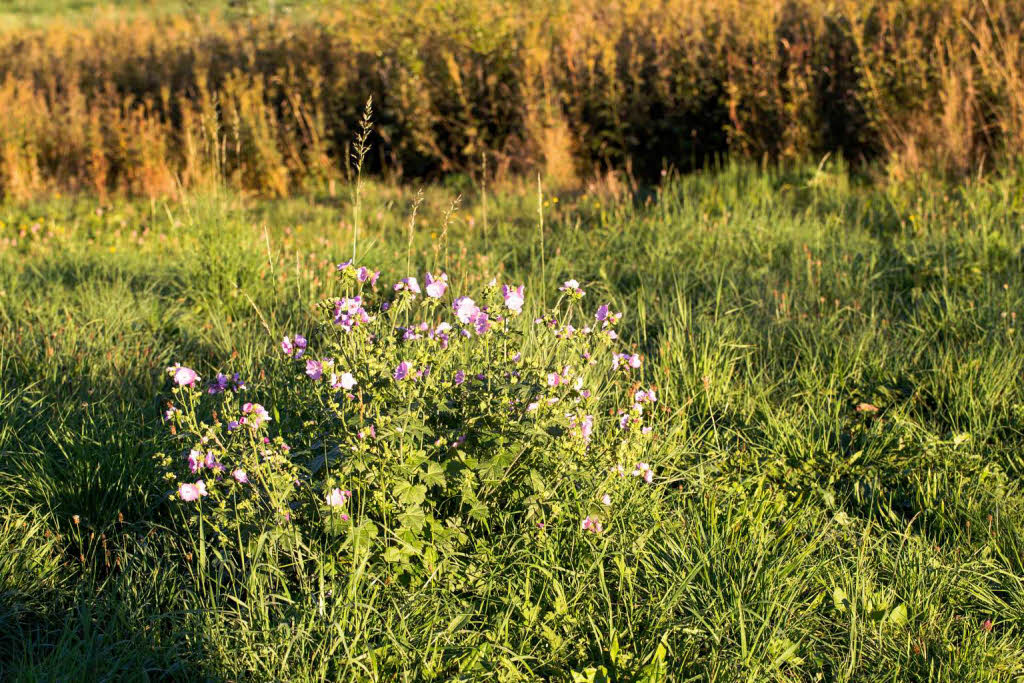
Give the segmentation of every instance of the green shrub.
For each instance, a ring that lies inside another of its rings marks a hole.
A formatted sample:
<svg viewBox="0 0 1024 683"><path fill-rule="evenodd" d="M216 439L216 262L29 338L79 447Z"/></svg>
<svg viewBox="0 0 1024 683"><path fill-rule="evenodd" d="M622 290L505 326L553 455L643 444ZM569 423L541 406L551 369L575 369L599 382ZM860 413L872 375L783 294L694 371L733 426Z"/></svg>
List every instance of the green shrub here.
<svg viewBox="0 0 1024 683"><path fill-rule="evenodd" d="M656 392L639 384L643 360L636 354L616 352L618 315L604 306L586 306L585 292L575 280L565 283L557 306L536 319L523 314L524 287L489 285L473 299L462 295L449 304L447 274L427 274L424 288L412 277L382 290L376 287L379 274L347 263L338 267L346 295L321 302L324 320L309 336L284 337L280 348L287 362L269 362L263 383L278 387L279 404L267 408L253 402L252 389L222 373L204 386L194 371L179 365L168 369L175 387L166 415L171 427L164 454L159 457L189 526L204 540L245 554L269 532L276 538L293 537L303 544L327 543L332 557L363 547L376 557L408 567L432 567L443 557L486 541L492 534L542 534L553 525L577 527L581 533L599 534L615 530L618 504L655 480L650 464L653 436L644 419L656 402Z"/></svg>

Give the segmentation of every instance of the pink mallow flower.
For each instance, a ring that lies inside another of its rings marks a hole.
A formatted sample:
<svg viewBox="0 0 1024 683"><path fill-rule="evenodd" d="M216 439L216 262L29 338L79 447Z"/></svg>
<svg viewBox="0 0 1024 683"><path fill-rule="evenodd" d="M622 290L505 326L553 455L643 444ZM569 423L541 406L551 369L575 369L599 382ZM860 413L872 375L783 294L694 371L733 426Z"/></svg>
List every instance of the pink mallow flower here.
<svg viewBox="0 0 1024 683"><path fill-rule="evenodd" d="M638 462L632 474L635 476L641 476L646 483L651 483L653 479L654 474L653 470L649 464L645 462Z"/></svg>
<svg viewBox="0 0 1024 683"><path fill-rule="evenodd" d="M442 272L435 278L429 271L425 275L425 287L427 296L431 298L439 298L443 296L447 289L448 275Z"/></svg>
<svg viewBox="0 0 1024 683"><path fill-rule="evenodd" d="M589 414L584 416L579 425L580 433L582 438L585 443L589 443L592 437L594 428L594 416Z"/></svg>
<svg viewBox="0 0 1024 683"><path fill-rule="evenodd" d="M507 285L503 285L502 289L502 293L506 307L512 312L517 314L521 313L525 301L524 296L525 285L520 285L517 287Z"/></svg>
<svg viewBox="0 0 1024 683"><path fill-rule="evenodd" d="M339 488L335 488L325 495L327 505L331 507L342 507L346 505L351 496L351 492L347 490L343 490Z"/></svg>
<svg viewBox="0 0 1024 683"><path fill-rule="evenodd" d="M406 277L393 286L394 291L408 290L414 294L420 294L421 290L417 278L413 277Z"/></svg>
<svg viewBox="0 0 1024 683"><path fill-rule="evenodd" d="M198 500L201 497L208 495L204 480L197 480L194 484L188 483L181 483L178 490L178 495L182 501L191 502Z"/></svg>
<svg viewBox="0 0 1024 683"><path fill-rule="evenodd" d="M306 373L312 380L317 381L321 379L323 375L323 365L321 361L311 359L306 361Z"/></svg>
<svg viewBox="0 0 1024 683"><path fill-rule="evenodd" d="M187 457L189 469L192 473L196 473L206 465L206 459L203 453L195 449L191 449Z"/></svg>
<svg viewBox="0 0 1024 683"><path fill-rule="evenodd" d="M595 534L600 534L603 530L603 526L599 519L588 515L588 516L583 519L581 523L581 530Z"/></svg>
<svg viewBox="0 0 1024 683"><path fill-rule="evenodd" d="M369 281L371 286L375 286L380 274L380 270L373 271L371 272L367 267L363 266L358 269L357 276L358 281L362 283Z"/></svg>
<svg viewBox="0 0 1024 683"><path fill-rule="evenodd" d="M245 469L238 468L232 471L232 476L236 481L240 483L245 484L250 483Z"/></svg>
<svg viewBox="0 0 1024 683"><path fill-rule="evenodd" d="M190 368L182 366L178 362L174 366L166 368L167 373L171 376L174 382L178 386L193 386L200 378L198 374Z"/></svg>
<svg viewBox="0 0 1024 683"><path fill-rule="evenodd" d="M467 296L457 297L453 303L453 311L460 322L466 324L473 320L479 315L480 311L474 300Z"/></svg>
<svg viewBox="0 0 1024 683"><path fill-rule="evenodd" d="M559 289L560 290L578 298L585 295L585 290L581 289L578 281L574 279L566 280Z"/></svg>
<svg viewBox="0 0 1024 683"><path fill-rule="evenodd" d="M261 404L247 403L242 407L243 417L239 422L243 422L253 429L257 429L266 422L271 421L271 417L265 408Z"/></svg>
<svg viewBox="0 0 1024 683"><path fill-rule="evenodd" d="M343 298L336 301L333 320L334 324L338 325L346 332L350 332L355 327L370 322L371 319L363 307L361 295L349 298Z"/></svg>
<svg viewBox="0 0 1024 683"><path fill-rule="evenodd" d="M635 354L618 353L613 355L612 361L614 370L631 368L636 369L641 367L642 361L639 355Z"/></svg>
<svg viewBox="0 0 1024 683"><path fill-rule="evenodd" d="M482 335L490 330L491 322L486 312L479 310L472 321L476 335Z"/></svg>
<svg viewBox="0 0 1024 683"><path fill-rule="evenodd" d="M307 346L307 339L303 336L298 334L294 336L294 341L288 336L283 337L281 344L282 351L285 355L299 359L304 353Z"/></svg>
<svg viewBox="0 0 1024 683"><path fill-rule="evenodd" d="M654 388L646 390L641 389L637 390L634 396L634 401L636 404L653 403L657 401L656 392Z"/></svg>

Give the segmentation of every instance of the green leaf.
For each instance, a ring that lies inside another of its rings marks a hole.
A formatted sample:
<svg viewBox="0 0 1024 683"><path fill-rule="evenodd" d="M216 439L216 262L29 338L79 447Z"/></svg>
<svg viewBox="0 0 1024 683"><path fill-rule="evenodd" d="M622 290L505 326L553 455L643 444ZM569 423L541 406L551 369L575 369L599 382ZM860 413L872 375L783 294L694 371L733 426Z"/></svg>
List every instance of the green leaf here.
<svg viewBox="0 0 1024 683"><path fill-rule="evenodd" d="M546 486L542 476L534 469L531 469L529 473L530 482L535 492L540 493L544 492L546 490Z"/></svg>
<svg viewBox="0 0 1024 683"><path fill-rule="evenodd" d="M483 522L487 520L490 514L490 511L487 505L477 499L471 506L467 514L473 519L477 521Z"/></svg>
<svg viewBox="0 0 1024 683"><path fill-rule="evenodd" d="M367 520L352 528L352 537L353 545L358 548L368 548L373 540L378 534L378 530L376 526L373 522Z"/></svg>
<svg viewBox="0 0 1024 683"><path fill-rule="evenodd" d="M426 496L426 486L419 484L414 484L407 480L400 480L394 484L392 491L393 495L400 501L407 505L417 505L423 502Z"/></svg>
<svg viewBox="0 0 1024 683"><path fill-rule="evenodd" d="M515 459L514 454L507 450L501 450L492 457L480 463L477 471L482 480L487 481L498 481L503 478L508 467Z"/></svg>
<svg viewBox="0 0 1024 683"><path fill-rule="evenodd" d="M421 482L427 487L434 486L444 486L446 482L445 469L439 463L431 461L427 465L425 472L421 471L419 477Z"/></svg>
<svg viewBox="0 0 1024 683"><path fill-rule="evenodd" d="M411 506L406 511L396 517L400 524L405 527L418 533L423 528L427 521L427 515L419 507Z"/></svg>

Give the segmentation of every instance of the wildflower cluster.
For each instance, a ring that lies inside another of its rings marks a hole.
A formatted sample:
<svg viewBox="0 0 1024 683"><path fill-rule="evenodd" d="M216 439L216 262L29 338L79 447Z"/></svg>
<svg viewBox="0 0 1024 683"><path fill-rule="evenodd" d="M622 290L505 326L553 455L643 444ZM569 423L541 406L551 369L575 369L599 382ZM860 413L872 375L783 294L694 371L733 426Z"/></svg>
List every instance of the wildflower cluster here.
<svg viewBox="0 0 1024 683"><path fill-rule="evenodd" d="M657 399L654 388L637 388L636 377L615 369L641 371L640 357L616 350L618 314L602 303L587 312L584 291L574 279L565 283L559 305L534 319L538 332L527 335L526 290L522 284L493 282L472 295L451 295L448 274L428 271L421 282L411 275L377 290L379 272L347 263L337 267L346 295L321 302L324 318L318 326L280 337L278 361L268 363L263 372L278 398L273 412L249 399L249 390L237 374L219 374L203 390L198 373L180 364L168 369L174 387L165 416L172 434L161 460L171 491L195 524L204 512L223 542L282 524L305 536L326 533L344 546L351 537L372 538L387 561L411 563L424 554L460 549L475 534L498 525L531 533L559 528L603 535L615 527L616 501L656 481L648 414Z"/></svg>

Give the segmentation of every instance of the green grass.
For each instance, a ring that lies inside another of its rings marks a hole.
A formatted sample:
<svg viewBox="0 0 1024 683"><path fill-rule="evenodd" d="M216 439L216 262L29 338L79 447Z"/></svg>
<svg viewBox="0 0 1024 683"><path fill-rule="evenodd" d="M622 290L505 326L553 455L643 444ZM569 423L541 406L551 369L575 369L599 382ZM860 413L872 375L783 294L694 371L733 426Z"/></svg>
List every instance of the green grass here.
<svg viewBox="0 0 1024 683"><path fill-rule="evenodd" d="M383 561L353 568L333 586L338 595L240 577L200 577L152 463L168 364L189 361L204 375L230 363L260 392L259 372L281 334L312 318L318 289L351 250L348 206L325 197L262 203L215 195L176 203L119 202L103 208L83 198L0 210L0 584L0 675L4 680L199 679L305 680L572 679L570 674L603 665L624 680L831 680L1020 680L1024 672L1024 357L1017 317L1022 311L1024 199L1017 176L962 186L882 189L853 185L840 168L768 173L730 166L719 172L669 180L661 190L628 201L570 194L546 205L542 283L535 187L511 187L489 197L486 231L478 193L470 187L448 238L454 288L504 272L535 298L569 276L584 282L590 297L626 311L624 336L647 355L646 379L659 387L663 406L659 484L629 544L609 536L596 560L579 550L579 530L555 530L544 539L496 536L458 560L457 570L417 588L403 588ZM363 257L396 279L404 270L409 189L371 185L364 208ZM432 251L451 192L432 187L415 237L414 257L421 265Z"/></svg>

